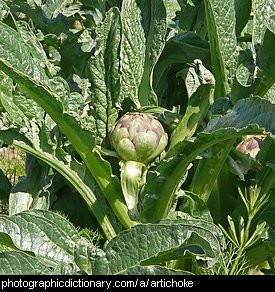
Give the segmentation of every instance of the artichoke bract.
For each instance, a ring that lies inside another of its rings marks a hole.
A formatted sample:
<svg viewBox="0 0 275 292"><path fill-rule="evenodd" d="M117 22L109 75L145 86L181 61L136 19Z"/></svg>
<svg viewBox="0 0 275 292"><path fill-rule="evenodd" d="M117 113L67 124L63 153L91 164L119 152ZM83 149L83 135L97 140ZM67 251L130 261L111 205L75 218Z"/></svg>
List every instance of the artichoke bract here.
<svg viewBox="0 0 275 292"><path fill-rule="evenodd" d="M160 122L154 118L151 114L143 113L127 113L117 121L110 133L110 140L112 145L123 160L128 161L135 161L147 164L160 154L164 150L168 143L168 136Z"/></svg>

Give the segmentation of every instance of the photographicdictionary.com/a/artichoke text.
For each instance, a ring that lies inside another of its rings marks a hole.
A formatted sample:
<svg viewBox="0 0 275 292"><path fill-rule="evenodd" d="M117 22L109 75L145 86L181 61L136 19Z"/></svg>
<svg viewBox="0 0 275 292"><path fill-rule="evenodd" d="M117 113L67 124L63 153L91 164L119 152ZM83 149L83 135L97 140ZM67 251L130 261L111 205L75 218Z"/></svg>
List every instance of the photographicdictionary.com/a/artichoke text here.
<svg viewBox="0 0 275 292"><path fill-rule="evenodd" d="M7 289L11 289L22 288L30 290L41 289L47 290L53 288L103 288L108 290L115 288L190 288L194 287L194 281L183 278L173 279L174 278L168 279L162 278L154 279L148 278L124 279L111 278L107 279L103 278L99 279L90 280L78 278L52 279L42 279L16 278L17 279L10 278L0 279L0 286L2 291L6 291Z"/></svg>

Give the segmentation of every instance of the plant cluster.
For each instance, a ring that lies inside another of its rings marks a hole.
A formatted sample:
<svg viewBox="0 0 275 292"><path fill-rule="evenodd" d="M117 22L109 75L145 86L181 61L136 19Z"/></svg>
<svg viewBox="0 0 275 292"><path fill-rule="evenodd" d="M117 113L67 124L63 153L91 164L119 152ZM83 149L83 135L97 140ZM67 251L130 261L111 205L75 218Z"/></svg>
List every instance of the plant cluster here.
<svg viewBox="0 0 275 292"><path fill-rule="evenodd" d="M0 143L14 147L26 153L25 172L16 183L11 183L4 172L0 171L0 206L8 206L7 214L0 214L0 274L129 274L164 275L209 274L273 273L275 252L275 156L275 110L274 106L275 56L271 48L275 46L274 5L271 0L89 0L0 0Z"/></svg>

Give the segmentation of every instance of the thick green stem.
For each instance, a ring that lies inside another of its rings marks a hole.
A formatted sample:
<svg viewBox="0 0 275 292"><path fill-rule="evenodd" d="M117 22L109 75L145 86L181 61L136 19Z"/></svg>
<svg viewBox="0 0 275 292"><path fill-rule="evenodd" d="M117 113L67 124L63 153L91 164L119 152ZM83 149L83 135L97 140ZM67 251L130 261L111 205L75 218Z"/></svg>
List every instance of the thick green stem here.
<svg viewBox="0 0 275 292"><path fill-rule="evenodd" d="M90 188L83 183L80 178L77 177L70 169L70 168L65 165L61 166L59 162L55 161L55 160L51 155L41 151L35 149L25 144L21 144L20 142L14 141L13 145L22 150L31 154L49 165L56 170L66 178L75 188L81 195L87 204L92 213L96 218L102 229L107 239L110 240L117 235L114 227L111 222L111 221L108 217L108 215L103 212L104 208L100 206L98 201L96 197Z"/></svg>
<svg viewBox="0 0 275 292"><path fill-rule="evenodd" d="M128 213L131 219L136 221L139 220L140 215L138 209L138 202L140 189L143 184L142 178L143 178L144 171L147 167L142 163L134 161L126 161L128 162L123 162L121 168L121 184L124 196L128 209Z"/></svg>

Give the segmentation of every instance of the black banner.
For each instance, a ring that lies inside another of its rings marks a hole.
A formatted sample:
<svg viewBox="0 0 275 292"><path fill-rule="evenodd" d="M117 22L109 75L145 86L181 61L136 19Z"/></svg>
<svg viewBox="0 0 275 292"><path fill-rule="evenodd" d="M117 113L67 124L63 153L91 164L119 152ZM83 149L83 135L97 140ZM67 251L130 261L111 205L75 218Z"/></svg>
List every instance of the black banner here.
<svg viewBox="0 0 275 292"><path fill-rule="evenodd" d="M147 288L152 289L167 288L180 289L187 288L185 289L202 288L200 289L217 288L225 289L232 288L237 288L243 285L247 288L252 287L254 288L259 287L267 286L269 280L270 282L275 278L268 276L192 276L188 275L184 276L119 276L114 276L0 276L0 291L7 291L10 289L23 289L32 291L34 290L45 291L60 288L95 289L97 288L107 290L118 288L135 289L133 288L142 289Z"/></svg>

